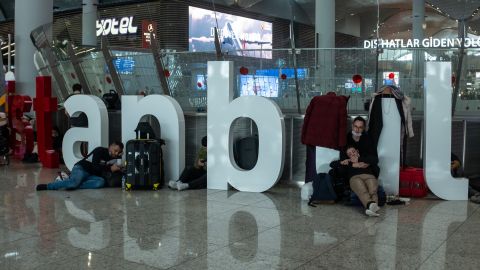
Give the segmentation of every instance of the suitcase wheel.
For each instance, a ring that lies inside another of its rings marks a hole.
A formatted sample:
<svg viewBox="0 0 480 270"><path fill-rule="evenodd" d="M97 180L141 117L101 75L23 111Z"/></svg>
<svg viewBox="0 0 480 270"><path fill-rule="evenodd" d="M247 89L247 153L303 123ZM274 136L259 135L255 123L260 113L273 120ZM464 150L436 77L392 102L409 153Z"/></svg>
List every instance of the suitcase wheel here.
<svg viewBox="0 0 480 270"><path fill-rule="evenodd" d="M131 191L133 186L131 185L133 184L127 183L125 189L127 191Z"/></svg>
<svg viewBox="0 0 480 270"><path fill-rule="evenodd" d="M159 183L155 183L153 186L153 190L157 191L159 188Z"/></svg>

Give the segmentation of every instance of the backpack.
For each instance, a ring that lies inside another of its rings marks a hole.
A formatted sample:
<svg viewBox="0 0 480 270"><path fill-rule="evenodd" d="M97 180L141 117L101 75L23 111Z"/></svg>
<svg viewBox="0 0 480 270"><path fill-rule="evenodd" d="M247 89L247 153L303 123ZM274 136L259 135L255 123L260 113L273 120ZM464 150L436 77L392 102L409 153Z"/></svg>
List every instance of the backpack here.
<svg viewBox="0 0 480 270"><path fill-rule="evenodd" d="M308 205L314 207L315 207L315 204L322 203L332 203L338 198L332 184L332 179L330 175L326 173L318 173L313 179L313 193L309 201Z"/></svg>
<svg viewBox="0 0 480 270"><path fill-rule="evenodd" d="M103 100L108 110L120 110L121 108L121 102L120 98L118 94L115 90L111 89L109 93L107 93L102 96L102 100Z"/></svg>

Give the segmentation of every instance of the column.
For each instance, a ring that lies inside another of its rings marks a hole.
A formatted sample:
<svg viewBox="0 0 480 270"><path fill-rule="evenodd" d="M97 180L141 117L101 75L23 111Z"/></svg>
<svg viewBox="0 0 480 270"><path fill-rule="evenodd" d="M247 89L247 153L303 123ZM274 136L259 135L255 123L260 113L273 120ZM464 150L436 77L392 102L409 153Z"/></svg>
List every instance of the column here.
<svg viewBox="0 0 480 270"><path fill-rule="evenodd" d="M412 38L422 40L424 37L425 11L425 0L413 0L412 15ZM413 81L414 84L412 90L417 91L423 92L423 87L425 63L425 49L418 49L413 51L412 57L413 61L412 70L414 80Z"/></svg>
<svg viewBox="0 0 480 270"><path fill-rule="evenodd" d="M335 83L334 78L334 69L335 63L334 50L331 48L335 48L335 0L315 0L315 21L316 47L319 49L317 55L316 90L325 93L334 90Z"/></svg>
<svg viewBox="0 0 480 270"><path fill-rule="evenodd" d="M39 26L53 22L53 0L38 0L34 1L28 0L16 0L15 3L15 74L16 82L16 92L21 95L28 95L32 97L35 95L35 78L38 73L34 64L34 54L36 50L30 38L30 33ZM51 38L51 31L48 38Z"/></svg>
<svg viewBox="0 0 480 270"><path fill-rule="evenodd" d="M82 45L97 46L96 28L97 12L98 0L83 0L82 5Z"/></svg>

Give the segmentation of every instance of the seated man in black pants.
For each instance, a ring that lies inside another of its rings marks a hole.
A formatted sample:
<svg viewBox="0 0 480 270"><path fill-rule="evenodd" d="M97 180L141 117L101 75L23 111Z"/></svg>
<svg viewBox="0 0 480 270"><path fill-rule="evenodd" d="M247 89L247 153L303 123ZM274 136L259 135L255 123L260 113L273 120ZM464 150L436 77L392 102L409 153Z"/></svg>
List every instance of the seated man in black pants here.
<svg viewBox="0 0 480 270"><path fill-rule="evenodd" d="M180 191L188 189L205 189L207 186L207 169L206 165L207 159L207 138L206 136L202 138L202 145L200 149L196 160L194 166L189 168L185 168L181 175L177 181L170 181L168 185L170 189L176 189Z"/></svg>

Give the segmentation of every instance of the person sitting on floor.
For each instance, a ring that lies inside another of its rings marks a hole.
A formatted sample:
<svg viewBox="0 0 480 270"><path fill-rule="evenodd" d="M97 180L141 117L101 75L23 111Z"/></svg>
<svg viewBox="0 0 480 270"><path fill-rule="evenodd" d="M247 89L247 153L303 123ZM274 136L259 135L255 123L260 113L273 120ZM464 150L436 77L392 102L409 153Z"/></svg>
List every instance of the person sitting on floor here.
<svg viewBox="0 0 480 270"><path fill-rule="evenodd" d="M453 153L451 153L451 173L453 177L464 177L462 164L458 156ZM477 180L469 179L468 196L472 202L476 203L480 203L480 193L479 191L477 186L476 189L471 185Z"/></svg>
<svg viewBox="0 0 480 270"><path fill-rule="evenodd" d="M170 181L168 185L170 189L176 189L180 191L188 189L205 189L207 186L207 140L206 136L202 138L201 146L196 160L194 166L189 168L185 168L177 181Z"/></svg>
<svg viewBox="0 0 480 270"><path fill-rule="evenodd" d="M378 158L374 155L361 157L358 150L353 146L347 146L345 153L348 159L340 160L332 162L330 166L333 168L336 167L341 166L346 169L347 177L349 180L351 190L356 194L365 208L365 214L369 216L380 216L377 212L381 209L378 205L378 197L377 193L378 189L378 180L375 174L374 169L378 162Z"/></svg>
<svg viewBox="0 0 480 270"><path fill-rule="evenodd" d="M102 176L104 173L109 171L114 172L120 171L122 168L115 164L109 164L109 160L117 159L121 157L124 146L122 142L113 142L108 148L100 147L95 148L88 156L77 162L74 166L69 177L64 179L61 181L56 181L46 184L41 184L37 185L36 190L54 190L65 189L69 190L80 189L91 189L102 188L105 184L105 180ZM87 159L92 155L91 162Z"/></svg>

